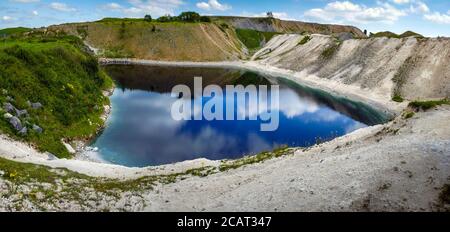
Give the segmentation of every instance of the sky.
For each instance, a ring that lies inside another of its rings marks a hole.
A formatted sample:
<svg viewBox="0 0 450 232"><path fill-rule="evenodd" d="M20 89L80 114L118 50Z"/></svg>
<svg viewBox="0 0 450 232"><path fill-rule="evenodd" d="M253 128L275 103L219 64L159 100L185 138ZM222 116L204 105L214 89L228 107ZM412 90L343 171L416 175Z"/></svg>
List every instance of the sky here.
<svg viewBox="0 0 450 232"><path fill-rule="evenodd" d="M274 12L275 17L282 19L335 24L353 25L370 32L389 31L400 33L410 30L432 37L439 36L450 36L450 0L317 0L0 0L0 28L4 28L21 26L28 27L39 27L69 22L93 21L106 17L142 17L148 13L154 18L167 14L176 15L184 11L195 11L205 15L230 15L256 17L263 16L269 11Z"/></svg>

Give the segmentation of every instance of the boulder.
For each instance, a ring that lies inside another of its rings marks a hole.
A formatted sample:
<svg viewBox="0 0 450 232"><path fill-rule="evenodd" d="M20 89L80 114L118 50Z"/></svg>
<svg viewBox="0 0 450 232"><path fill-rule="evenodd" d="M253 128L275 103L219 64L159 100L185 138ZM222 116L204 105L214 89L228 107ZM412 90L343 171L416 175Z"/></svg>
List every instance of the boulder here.
<svg viewBox="0 0 450 232"><path fill-rule="evenodd" d="M16 113L16 109L17 110L11 103L7 102L6 104L5 102L3 108L6 112L11 113Z"/></svg>
<svg viewBox="0 0 450 232"><path fill-rule="evenodd" d="M35 123L32 127L32 129L36 132L40 134L43 132L43 129L37 125Z"/></svg>
<svg viewBox="0 0 450 232"><path fill-rule="evenodd" d="M35 102L37 103L31 103L31 107L34 109L38 109L42 108L42 104L39 102Z"/></svg>
<svg viewBox="0 0 450 232"><path fill-rule="evenodd" d="M9 122L13 127L16 131L21 131L23 128L22 124L19 118L15 116L14 116L10 118L9 121Z"/></svg>
<svg viewBox="0 0 450 232"><path fill-rule="evenodd" d="M3 115L5 119L9 119L13 117L14 116L9 113L6 113Z"/></svg>
<svg viewBox="0 0 450 232"><path fill-rule="evenodd" d="M16 115L17 117L28 116L28 111L26 109L22 110L20 110L16 109Z"/></svg>
<svg viewBox="0 0 450 232"><path fill-rule="evenodd" d="M19 134L24 135L26 135L28 131L27 127L23 127L19 132Z"/></svg>

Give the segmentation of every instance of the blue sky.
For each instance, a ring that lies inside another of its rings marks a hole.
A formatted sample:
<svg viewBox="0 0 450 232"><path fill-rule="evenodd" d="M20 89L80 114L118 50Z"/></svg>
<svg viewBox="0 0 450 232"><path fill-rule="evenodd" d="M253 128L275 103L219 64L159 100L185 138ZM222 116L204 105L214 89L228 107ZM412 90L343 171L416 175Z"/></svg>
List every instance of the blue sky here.
<svg viewBox="0 0 450 232"><path fill-rule="evenodd" d="M20 26L33 27L38 27L67 22L90 21L100 19L104 17L142 17L146 14L151 14L154 18L166 14L175 15L183 11L191 10L207 15L228 15L251 16L262 16L268 11L274 12L277 18L326 23L354 25L362 29L366 29L370 32L374 32L387 30L400 33L410 29L428 36L450 36L450 0L312 0L180 0L0 0L0 28Z"/></svg>

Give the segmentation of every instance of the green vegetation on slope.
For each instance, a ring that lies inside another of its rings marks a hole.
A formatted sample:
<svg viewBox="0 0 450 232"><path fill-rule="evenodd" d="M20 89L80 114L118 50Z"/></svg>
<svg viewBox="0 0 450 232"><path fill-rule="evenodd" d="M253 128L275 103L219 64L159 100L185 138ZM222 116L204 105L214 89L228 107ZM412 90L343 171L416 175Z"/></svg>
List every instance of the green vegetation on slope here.
<svg viewBox="0 0 450 232"><path fill-rule="evenodd" d="M99 68L96 58L85 52L82 42L76 37L63 35L50 37L37 33L37 35L19 39L4 39L0 44L0 102L1 108L0 131L8 134L14 138L23 140L35 144L39 150L49 152L59 157L69 157L70 155L60 139L80 139L89 137L94 135L96 131L103 123L99 116L103 113L103 105L108 103L108 99L102 95L102 90L112 87L112 80ZM17 128L12 127L11 116L16 116L20 121L22 127L26 128L26 133L19 133ZM26 114L21 115L14 110L6 110L6 104L11 104L18 110L27 110ZM39 103L40 107L35 107L30 103ZM41 127L41 131L36 126ZM9 115L5 112L9 111Z"/></svg>
<svg viewBox="0 0 450 232"><path fill-rule="evenodd" d="M322 51L321 55L322 59L328 59L332 57L336 52L339 48L341 43L339 42L333 44L328 46L327 48Z"/></svg>
<svg viewBox="0 0 450 232"><path fill-rule="evenodd" d="M31 31L33 29L22 27L17 27L15 28L9 28L1 29L0 32L0 36L8 36L10 35L22 33Z"/></svg>
<svg viewBox="0 0 450 232"><path fill-rule="evenodd" d="M299 41L298 45L303 45L307 43L312 39L311 36L307 35L303 37L302 40Z"/></svg>
<svg viewBox="0 0 450 232"><path fill-rule="evenodd" d="M408 31L404 32L404 33L400 35L399 34L400 38L413 37L419 38L423 38L424 36L415 32L411 31Z"/></svg>
<svg viewBox="0 0 450 232"><path fill-rule="evenodd" d="M212 61L235 60L244 55L241 49L241 44L236 35L235 31L231 29L223 29L214 23L196 22L160 22L153 20L150 22L143 19L129 19L107 18L96 22L67 24L52 26L47 30L58 31L63 31L69 34L83 38L89 45L98 49L99 56L110 58L134 58L154 60L181 61L179 60L194 61Z"/></svg>
<svg viewBox="0 0 450 232"><path fill-rule="evenodd" d="M389 31L384 31L386 32L382 32L374 33L376 34L371 33L370 37L379 37L396 38L403 38L412 37L423 38L423 36L417 33L411 31L407 31L399 35Z"/></svg>
<svg viewBox="0 0 450 232"><path fill-rule="evenodd" d="M273 32L262 32L254 30L246 29L235 29L236 33L239 39L248 49L253 50L261 47L262 43L267 42L271 39L276 35L281 33Z"/></svg>
<svg viewBox="0 0 450 232"><path fill-rule="evenodd" d="M441 99L443 100L424 101L414 101L409 104L409 108L410 107L417 109L420 109L425 111L440 105L445 105L443 104L450 105L450 101L446 99Z"/></svg>

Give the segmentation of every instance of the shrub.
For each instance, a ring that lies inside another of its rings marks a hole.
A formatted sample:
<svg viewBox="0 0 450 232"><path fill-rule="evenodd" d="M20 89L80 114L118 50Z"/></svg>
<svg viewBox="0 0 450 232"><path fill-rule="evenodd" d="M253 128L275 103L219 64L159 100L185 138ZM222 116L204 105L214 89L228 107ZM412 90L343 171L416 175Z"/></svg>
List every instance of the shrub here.
<svg viewBox="0 0 450 232"><path fill-rule="evenodd" d="M201 17L200 16L198 13L189 11L190 12L182 12L178 17L179 20L185 22L199 22Z"/></svg>
<svg viewBox="0 0 450 232"><path fill-rule="evenodd" d="M304 36L302 40L297 44L299 45L303 45L310 41L311 39L311 37L307 35L308 36Z"/></svg>
<svg viewBox="0 0 450 232"><path fill-rule="evenodd" d="M408 112L404 114L404 118L407 119L411 118L416 114L413 112Z"/></svg>
<svg viewBox="0 0 450 232"><path fill-rule="evenodd" d="M399 94L395 94L392 99L393 101L398 102L400 103L404 101L404 100Z"/></svg>
<svg viewBox="0 0 450 232"><path fill-rule="evenodd" d="M340 45L340 43L336 43L334 44L333 44L328 47L321 53L321 57L325 59L331 58L335 53L338 49Z"/></svg>
<svg viewBox="0 0 450 232"><path fill-rule="evenodd" d="M200 22L209 22L207 23L211 22L211 18L206 16L201 16L200 18Z"/></svg>
<svg viewBox="0 0 450 232"><path fill-rule="evenodd" d="M152 19L151 15L145 15L144 17L144 21L151 22L152 20Z"/></svg>
<svg viewBox="0 0 450 232"><path fill-rule="evenodd" d="M415 101L410 103L409 106L410 107L417 109L420 109L425 111L435 107L441 105L445 104L450 105L450 101L446 99L442 99L444 100L428 101Z"/></svg>

